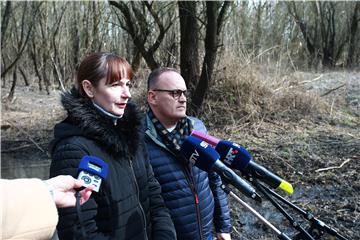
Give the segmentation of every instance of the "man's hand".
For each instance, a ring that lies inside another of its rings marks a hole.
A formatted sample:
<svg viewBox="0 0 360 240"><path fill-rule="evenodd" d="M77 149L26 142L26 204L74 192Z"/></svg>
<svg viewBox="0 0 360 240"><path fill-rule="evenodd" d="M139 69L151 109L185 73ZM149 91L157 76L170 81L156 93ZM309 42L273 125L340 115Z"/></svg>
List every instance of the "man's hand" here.
<svg viewBox="0 0 360 240"><path fill-rule="evenodd" d="M217 240L231 240L231 238L230 233L216 233L216 236Z"/></svg>
<svg viewBox="0 0 360 240"><path fill-rule="evenodd" d="M45 182L53 193L53 198L57 207L59 208L74 207L76 202L75 194L76 190L74 189L82 187L83 182L74 178L70 176L61 175L56 177L45 180ZM88 187L80 191L80 204L85 203L89 199L92 192L93 187Z"/></svg>

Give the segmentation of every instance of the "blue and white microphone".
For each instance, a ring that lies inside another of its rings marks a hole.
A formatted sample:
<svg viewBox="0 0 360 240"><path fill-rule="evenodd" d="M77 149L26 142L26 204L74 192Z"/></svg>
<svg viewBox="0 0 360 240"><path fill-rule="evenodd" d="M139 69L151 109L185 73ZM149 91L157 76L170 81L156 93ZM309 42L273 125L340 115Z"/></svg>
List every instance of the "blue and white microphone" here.
<svg viewBox="0 0 360 240"><path fill-rule="evenodd" d="M101 159L94 156L84 156L81 160L78 169L78 179L83 181L84 182L83 187L93 186L93 191L99 192L100 187L102 180L105 180L107 176L108 172L108 164L106 163L102 160Z"/></svg>
<svg viewBox="0 0 360 240"><path fill-rule="evenodd" d="M182 155L197 167L202 170L208 172L212 170L219 174L223 180L229 183L235 187L247 196L261 203L261 198L256 192L254 188L248 183L240 177L232 170L219 160L220 156L208 143L197 138L192 136L188 136L182 145L180 151Z"/></svg>

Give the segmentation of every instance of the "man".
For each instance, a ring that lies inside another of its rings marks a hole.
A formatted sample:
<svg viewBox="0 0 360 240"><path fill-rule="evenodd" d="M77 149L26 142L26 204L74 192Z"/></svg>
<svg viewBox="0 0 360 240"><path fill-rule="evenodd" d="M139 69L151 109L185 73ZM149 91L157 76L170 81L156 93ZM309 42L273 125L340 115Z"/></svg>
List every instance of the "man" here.
<svg viewBox="0 0 360 240"><path fill-rule="evenodd" d="M205 126L199 119L186 116L186 102L187 104L186 92L187 88L184 80L176 70L171 68L162 68L154 70L149 76L148 81L148 91L147 100L150 107L146 117L146 141L148 149L150 161L157 179L162 187L162 195L169 210L175 226L177 234L177 238L181 240L212 239L212 226L214 222L217 239L231 239L230 234L231 228L227 197L220 187L221 183L220 177L214 172L208 174L194 166L188 161L182 157L179 151L180 147L184 140L191 132L194 129L206 132Z"/></svg>

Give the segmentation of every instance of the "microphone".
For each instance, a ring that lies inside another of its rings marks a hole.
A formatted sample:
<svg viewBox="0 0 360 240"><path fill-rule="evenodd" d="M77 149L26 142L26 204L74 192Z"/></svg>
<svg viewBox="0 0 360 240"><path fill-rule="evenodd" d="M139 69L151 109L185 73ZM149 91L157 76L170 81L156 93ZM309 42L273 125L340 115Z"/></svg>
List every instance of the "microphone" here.
<svg viewBox="0 0 360 240"><path fill-rule="evenodd" d="M78 169L78 179L83 181L84 182L83 187L94 186L93 192L94 191L99 192L100 187L102 180L105 180L107 176L108 172L108 164L106 163L102 160L101 159L94 156L84 156L81 160Z"/></svg>
<svg viewBox="0 0 360 240"><path fill-rule="evenodd" d="M199 131L195 130L190 134L203 140L214 146L216 146L215 149L219 154L222 161L228 166L233 169L239 170L245 174L248 174L264 182L270 186L274 188L278 188L290 194L294 192L292 185L278 176L273 173L262 166L253 161L250 153L243 147L235 143L228 141L218 139L212 136L211 136Z"/></svg>
<svg viewBox="0 0 360 240"><path fill-rule="evenodd" d="M197 167L202 170L208 172L212 170L219 174L224 181L228 182L234 186L247 196L261 203L261 197L257 194L255 190L251 185L241 178L232 170L225 166L219 159L219 155L208 143L192 136L188 136L184 142L181 146L180 151L184 157Z"/></svg>

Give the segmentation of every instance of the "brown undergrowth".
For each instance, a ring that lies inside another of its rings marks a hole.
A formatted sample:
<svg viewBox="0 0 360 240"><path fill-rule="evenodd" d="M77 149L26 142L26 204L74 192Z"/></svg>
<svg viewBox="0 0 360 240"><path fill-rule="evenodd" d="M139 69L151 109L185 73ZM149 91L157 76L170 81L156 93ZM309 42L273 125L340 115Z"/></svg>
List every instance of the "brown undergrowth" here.
<svg viewBox="0 0 360 240"><path fill-rule="evenodd" d="M231 71L224 72L215 79L214 85L208 94L206 102L201 112L201 117L208 127L210 134L220 138L236 142L248 149L256 161L284 178L293 184L296 194L288 198L315 214L347 236L356 239L360 234L358 221L360 217L360 198L357 193L360 189L359 165L360 157L360 122L358 117L349 110L342 94L335 94L325 97L304 84L318 80L315 73L310 80L305 79L300 73L289 73L281 75L266 74L264 67L248 67L240 68L230 67ZM234 230L236 239L271 239L275 237L268 232L255 234L251 229L257 226L258 222L246 228L246 222L251 222L247 217L241 216L247 211L243 209L233 200L232 215L240 220L234 222ZM258 210L266 215L269 211L259 206ZM287 226L286 221L279 220L279 224Z"/></svg>

